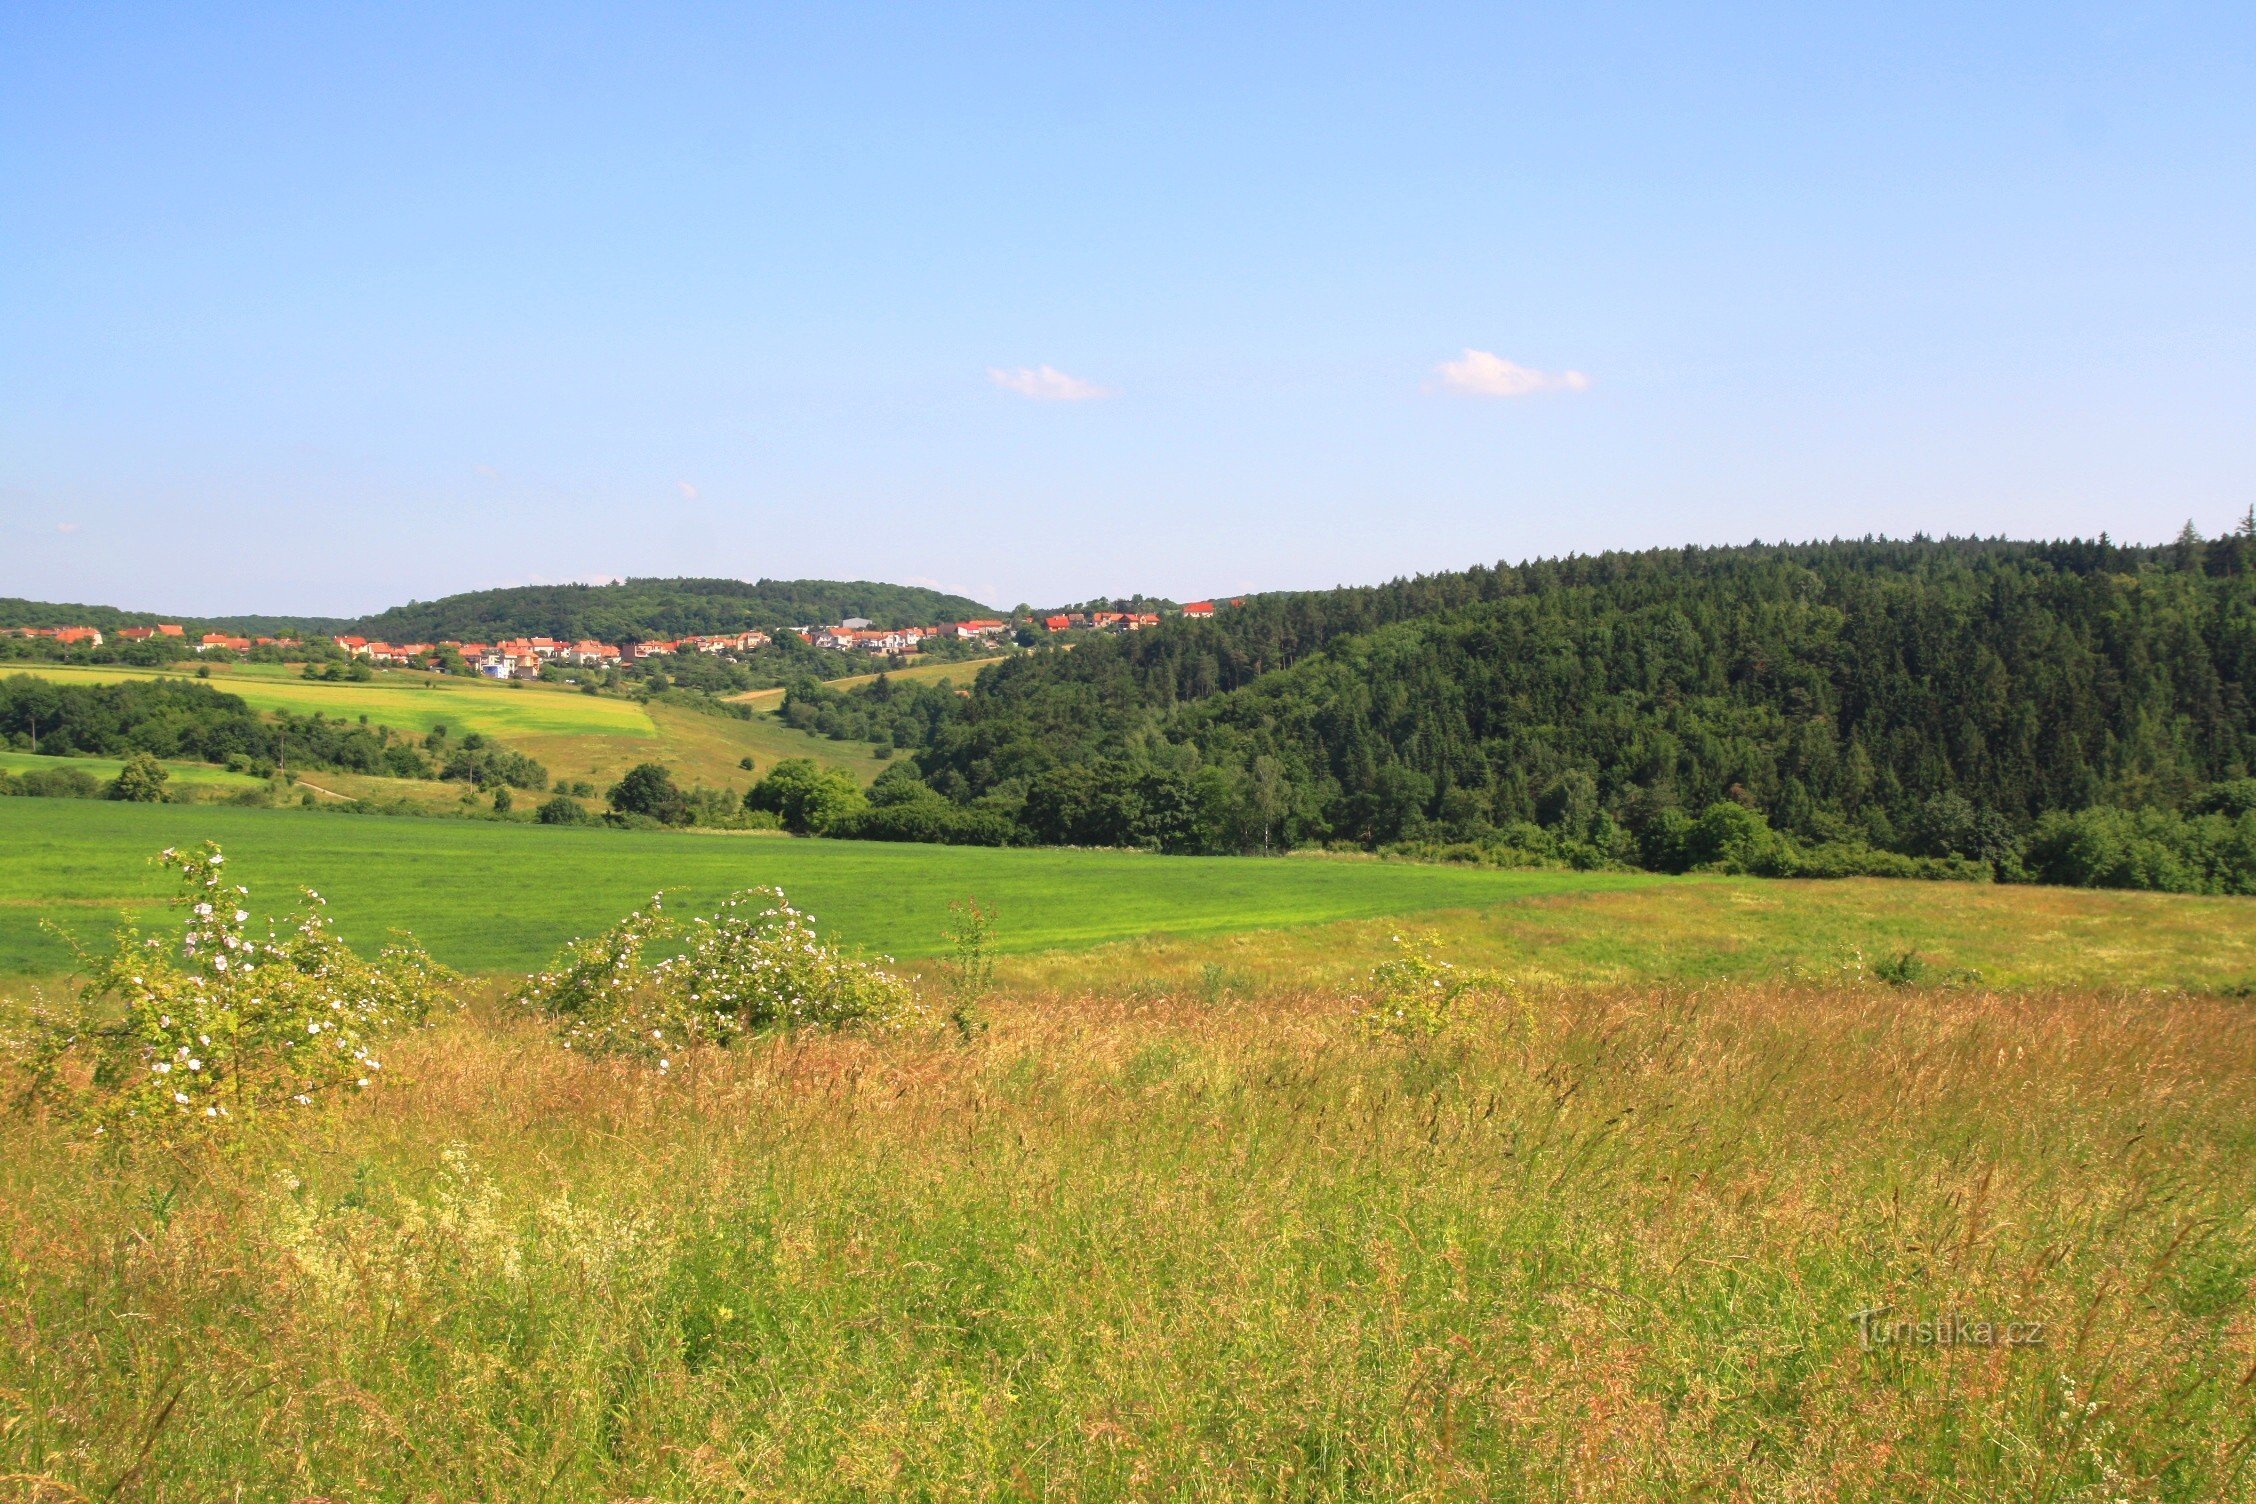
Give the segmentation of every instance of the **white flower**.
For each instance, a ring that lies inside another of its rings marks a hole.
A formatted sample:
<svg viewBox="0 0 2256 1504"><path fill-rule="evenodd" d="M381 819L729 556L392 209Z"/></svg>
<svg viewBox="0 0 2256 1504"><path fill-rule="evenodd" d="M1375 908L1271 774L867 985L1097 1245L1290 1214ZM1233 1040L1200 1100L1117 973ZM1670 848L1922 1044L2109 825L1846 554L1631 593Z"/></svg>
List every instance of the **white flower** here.
<svg viewBox="0 0 2256 1504"><path fill-rule="evenodd" d="M168 1073L171 1067L169 1061L158 1061L151 1066L152 1072L160 1075Z"/></svg>
<svg viewBox="0 0 2256 1504"><path fill-rule="evenodd" d="M200 1058L191 1058L188 1062L188 1068L193 1072L199 1072L202 1068L202 1062Z"/></svg>
<svg viewBox="0 0 2256 1504"><path fill-rule="evenodd" d="M247 911L237 908L234 912L234 921L237 923L246 923L249 917Z"/></svg>
<svg viewBox="0 0 2256 1504"><path fill-rule="evenodd" d="M173 1095L175 1101L179 1104L184 1105L188 1104L189 1100L188 1096L184 1093L176 1091Z"/></svg>
<svg viewBox="0 0 2256 1504"><path fill-rule="evenodd" d="M227 959L223 956L219 957L215 957L213 963L215 970L224 972L228 966Z"/></svg>

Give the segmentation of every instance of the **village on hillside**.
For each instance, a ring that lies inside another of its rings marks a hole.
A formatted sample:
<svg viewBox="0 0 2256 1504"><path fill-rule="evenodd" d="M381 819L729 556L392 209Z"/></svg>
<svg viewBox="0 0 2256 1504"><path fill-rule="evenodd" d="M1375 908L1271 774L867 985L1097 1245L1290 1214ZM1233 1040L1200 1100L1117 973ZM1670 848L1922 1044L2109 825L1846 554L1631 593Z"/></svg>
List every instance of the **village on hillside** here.
<svg viewBox="0 0 2256 1504"><path fill-rule="evenodd" d="M747 631L612 643L589 639L566 641L546 636L520 637L491 644L450 640L397 644L346 633L330 640L345 655L379 665L402 667L459 663L486 677L536 679L547 666L608 667L681 654L741 655L773 645L774 636L764 631ZM1125 633L1159 625L1162 612L1089 609L1028 614L1017 620L974 618L928 626L877 628L867 618L849 617L833 625L807 625L784 629L813 648L889 658L916 657L928 641L1007 642L1022 630L1052 634L1086 631ZM182 624L168 623L116 629L120 642L179 641L197 653L245 653L257 648L296 648L303 644L295 637L205 633L190 644ZM0 636L51 639L63 647L102 647L106 633L93 626L0 627ZM1212 618L1216 602L1204 600L1184 604L1176 614L1189 619Z"/></svg>

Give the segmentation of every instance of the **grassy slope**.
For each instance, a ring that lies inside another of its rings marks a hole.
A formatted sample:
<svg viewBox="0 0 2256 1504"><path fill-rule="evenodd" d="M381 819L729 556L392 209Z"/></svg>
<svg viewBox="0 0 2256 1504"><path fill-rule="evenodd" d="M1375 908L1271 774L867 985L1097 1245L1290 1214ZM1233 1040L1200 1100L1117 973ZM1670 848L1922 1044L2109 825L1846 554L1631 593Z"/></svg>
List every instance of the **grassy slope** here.
<svg viewBox="0 0 2256 1504"><path fill-rule="evenodd" d="M982 668L1009 655L998 654L949 662L922 663L884 675L901 684L935 683L947 681L967 688ZM772 710L781 705L786 692L783 688L769 688L742 693L728 698L762 710ZM844 691L872 683L882 675L871 673L824 681L827 688Z"/></svg>
<svg viewBox="0 0 2256 1504"><path fill-rule="evenodd" d="M12 799L0 803L0 974L55 971L66 952L38 923L51 917L86 939L102 934L123 910L155 923L166 881L146 861L160 847L211 837L226 845L232 868L267 905L279 905L301 885L324 893L349 938L373 942L391 927L408 927L445 962L476 970L531 967L565 940L604 925L660 889L676 890L680 905L708 904L730 890L778 884L845 938L901 956L938 950L950 901L974 892L1004 915L1003 946L1015 950L1096 944L1156 932L1197 935L1484 904L1521 896L1633 885L1651 879L1501 873L1392 864L952 848L795 840L777 836L701 836L255 810L113 805L91 801Z"/></svg>
<svg viewBox="0 0 2256 1504"><path fill-rule="evenodd" d="M794 731L766 717L745 723L667 705L649 706L552 685L496 683L390 670L365 683L308 681L291 668L273 665L215 665L208 683L264 710L365 719L419 736L439 725L488 736L543 763L557 780L586 780L605 787L638 761L657 760L669 764L684 781L723 786L750 781L737 763L749 754L761 769L786 756L806 756L847 769L866 782L878 771L865 743L836 743ZM152 670L0 665L0 673L33 673L62 682L104 682L166 676ZM419 791L374 789L417 797Z"/></svg>

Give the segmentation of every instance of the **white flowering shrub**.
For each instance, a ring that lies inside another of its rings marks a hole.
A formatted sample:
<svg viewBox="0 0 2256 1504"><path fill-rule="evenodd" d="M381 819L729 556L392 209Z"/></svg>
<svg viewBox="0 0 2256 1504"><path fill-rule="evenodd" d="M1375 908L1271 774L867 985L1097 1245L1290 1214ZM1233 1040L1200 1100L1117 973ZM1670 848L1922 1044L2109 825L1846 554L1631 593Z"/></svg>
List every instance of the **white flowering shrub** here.
<svg viewBox="0 0 2256 1504"><path fill-rule="evenodd" d="M304 909L253 939L247 887L225 881L221 848L209 842L192 851L166 850L157 861L180 871L185 925L175 944L121 928L109 956L94 963L85 985L66 1005L32 1015L30 1036L22 1042L32 1097L86 1123L95 1133L178 1139L248 1122L268 1110L298 1107L373 1085L383 1069L379 1046L451 1004L456 978L411 944L395 944L370 961L354 953L329 928L319 895L307 890Z"/></svg>
<svg viewBox="0 0 2256 1504"><path fill-rule="evenodd" d="M681 1050L702 1045L727 1046L750 1034L804 1028L897 1029L919 1015L921 1004L906 980L820 940L811 916L791 907L779 889L761 889L730 896L715 915L679 927L666 920L658 897L597 938L574 942L551 970L534 975L514 996L554 1020L567 1048L648 1060L664 1071ZM652 964L645 959L652 941L685 936L683 952Z"/></svg>
<svg viewBox="0 0 2256 1504"><path fill-rule="evenodd" d="M1456 1017L1465 998L1480 987L1484 978L1435 957L1431 940L1422 936L1393 935L1394 954L1371 970L1366 1000L1369 1005L1360 1022L1366 1031L1375 1035L1431 1035L1439 1033Z"/></svg>

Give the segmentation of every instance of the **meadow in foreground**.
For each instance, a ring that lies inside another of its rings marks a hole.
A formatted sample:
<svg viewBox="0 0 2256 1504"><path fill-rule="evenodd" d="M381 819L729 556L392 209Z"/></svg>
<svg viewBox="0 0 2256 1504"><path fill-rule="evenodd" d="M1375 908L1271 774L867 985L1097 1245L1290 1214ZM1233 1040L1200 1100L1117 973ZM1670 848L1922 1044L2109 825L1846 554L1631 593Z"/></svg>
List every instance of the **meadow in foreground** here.
<svg viewBox="0 0 2256 1504"><path fill-rule="evenodd" d="M2180 995L1779 986L1504 988L1429 1037L1374 1034L1342 990L1162 992L1124 976L1112 987L1024 991L992 1005L985 1032L782 1036L675 1060L671 1073L568 1053L521 1013L490 1003L392 1047L385 1087L203 1151L119 1158L22 1116L1 1127L0 1476L24 1500L808 1498L2249 1498L2256 1423L2255 1020L2245 1002Z"/></svg>

